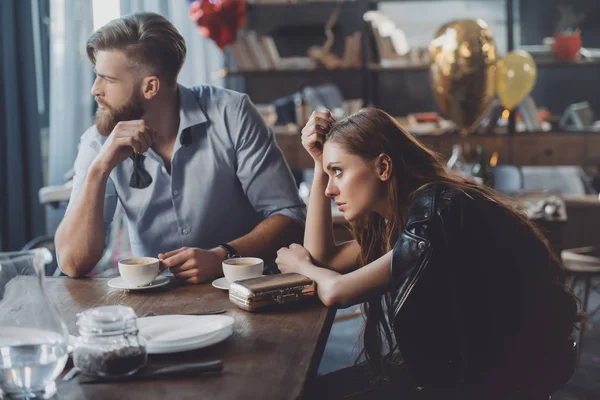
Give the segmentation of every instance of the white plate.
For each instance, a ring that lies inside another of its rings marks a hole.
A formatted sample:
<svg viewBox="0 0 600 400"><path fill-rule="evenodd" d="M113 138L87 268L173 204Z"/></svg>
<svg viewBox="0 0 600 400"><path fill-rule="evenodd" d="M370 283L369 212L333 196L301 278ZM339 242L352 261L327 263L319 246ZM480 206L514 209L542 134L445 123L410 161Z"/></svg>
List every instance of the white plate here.
<svg viewBox="0 0 600 400"><path fill-rule="evenodd" d="M180 343L167 346L155 346L147 343L147 354L163 354L180 352L194 350L207 347L223 341L233 334L233 327L230 327L195 342L187 343Z"/></svg>
<svg viewBox="0 0 600 400"><path fill-rule="evenodd" d="M219 289L225 290L229 290L230 286L230 282L224 277L222 277L217 279L212 282L212 286ZM262 275L260 276L264 276L266 275Z"/></svg>
<svg viewBox="0 0 600 400"><path fill-rule="evenodd" d="M204 336L209 335L222 330L233 325L234 320L231 316L215 315L178 315L166 315L138 318L137 325L141 335L148 342L154 342L160 344L168 344L182 342L192 339L198 339Z"/></svg>
<svg viewBox="0 0 600 400"><path fill-rule="evenodd" d="M228 316L210 315L204 316L182 315L165 315L151 317L139 318L137 322L140 335L146 340L147 350L150 354L154 354L184 351L205 347L226 339L233 333L233 318Z"/></svg>
<svg viewBox="0 0 600 400"><path fill-rule="evenodd" d="M113 288L117 289L134 290L144 290L151 289L163 286L169 283L170 281L168 277L161 275L159 275L153 282L148 285L139 287L135 286L131 286L124 281L122 277L118 277L110 280L107 285Z"/></svg>

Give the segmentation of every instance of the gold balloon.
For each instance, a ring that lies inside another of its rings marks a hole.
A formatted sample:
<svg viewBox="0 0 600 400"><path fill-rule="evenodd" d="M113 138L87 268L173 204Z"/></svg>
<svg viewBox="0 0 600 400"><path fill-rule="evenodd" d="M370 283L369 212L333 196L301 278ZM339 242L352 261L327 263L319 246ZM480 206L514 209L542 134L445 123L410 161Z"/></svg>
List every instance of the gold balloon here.
<svg viewBox="0 0 600 400"><path fill-rule="evenodd" d="M484 21L480 20L458 20L446 24L439 28L429 47L431 61L430 70L431 83L435 98L444 113L461 128L464 135L472 126L484 112L494 97L494 77L496 58L496 49L492 34Z"/></svg>
<svg viewBox="0 0 600 400"><path fill-rule="evenodd" d="M497 61L495 86L497 94L502 105L507 109L512 110L517 106L529 95L535 84L537 75L537 68L535 63L530 54L523 50L516 50L508 53L502 60Z"/></svg>

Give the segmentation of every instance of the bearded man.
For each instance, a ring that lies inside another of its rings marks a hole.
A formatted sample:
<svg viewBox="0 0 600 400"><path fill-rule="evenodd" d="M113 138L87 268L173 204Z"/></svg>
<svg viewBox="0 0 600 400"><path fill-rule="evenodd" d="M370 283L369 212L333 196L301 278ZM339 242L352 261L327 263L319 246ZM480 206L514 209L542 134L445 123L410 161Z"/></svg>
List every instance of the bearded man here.
<svg viewBox="0 0 600 400"><path fill-rule="evenodd" d="M186 47L184 40L172 24L161 15L150 13L136 13L113 20L92 34L87 43L87 55L95 67L96 79L90 91L98 103L95 126L90 127L82 136L76 161L73 188L67 212L56 233L55 240L60 267L68 276L79 277L88 274L101 258L117 204L121 204L127 218L132 251L137 256L158 256L176 279L189 283L200 283L222 276L222 260L239 255L273 259L278 249L302 238L306 208L298 194L293 177L270 131L247 95L207 85L188 88L177 84L177 77L185 59Z"/></svg>

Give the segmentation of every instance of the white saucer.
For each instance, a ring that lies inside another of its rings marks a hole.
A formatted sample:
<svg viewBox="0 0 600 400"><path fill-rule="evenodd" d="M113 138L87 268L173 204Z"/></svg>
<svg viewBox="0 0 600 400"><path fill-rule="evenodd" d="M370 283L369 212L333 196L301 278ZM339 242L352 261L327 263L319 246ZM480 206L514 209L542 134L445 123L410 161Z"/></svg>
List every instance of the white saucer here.
<svg viewBox="0 0 600 400"><path fill-rule="evenodd" d="M131 286L124 281L122 277L118 277L110 280L107 285L113 288L117 289L134 290L144 290L156 288L167 284L171 281L167 276L159 275L153 282L148 285L144 286L137 287L135 286Z"/></svg>
<svg viewBox="0 0 600 400"><path fill-rule="evenodd" d="M229 290L230 287L230 283L224 276L213 281L212 284L213 287L224 290ZM261 277L264 276L266 275L261 275Z"/></svg>
<svg viewBox="0 0 600 400"><path fill-rule="evenodd" d="M217 279L212 282L212 286L219 289L225 290L229 290L230 286L230 282L224 277L222 277Z"/></svg>

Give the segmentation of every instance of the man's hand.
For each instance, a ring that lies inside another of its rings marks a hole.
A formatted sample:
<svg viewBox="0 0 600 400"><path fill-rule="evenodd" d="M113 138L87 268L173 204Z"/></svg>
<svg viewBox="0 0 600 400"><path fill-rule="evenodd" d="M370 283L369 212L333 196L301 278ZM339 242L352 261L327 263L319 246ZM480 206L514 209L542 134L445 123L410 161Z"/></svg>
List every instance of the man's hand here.
<svg viewBox="0 0 600 400"><path fill-rule="evenodd" d="M109 172L135 152L139 154L145 153L153 144L157 134L153 129L147 126L144 120L135 120L131 121L124 121L118 122L106 141L101 150L94 161L94 164L100 165L104 169Z"/></svg>
<svg viewBox="0 0 600 400"><path fill-rule="evenodd" d="M310 253L301 245L294 243L288 248L282 247L277 253L276 264L277 262L278 267L282 273L292 273L290 272L302 273L303 267L307 265L313 265Z"/></svg>
<svg viewBox="0 0 600 400"><path fill-rule="evenodd" d="M168 268L174 274L175 278L186 283L195 284L212 280L222 276L222 261L226 259L226 252L221 248L217 248L208 250L184 247L164 254L159 254L158 257L161 261L161 270Z"/></svg>

